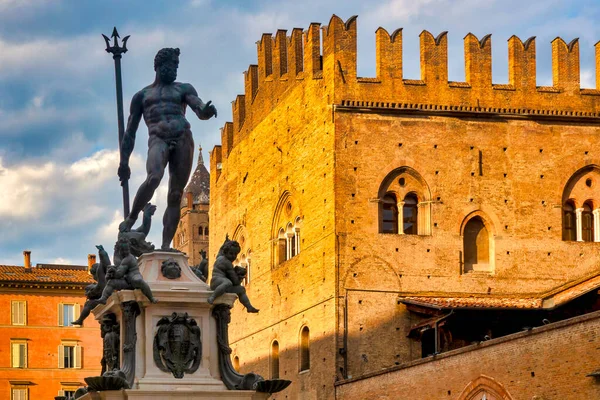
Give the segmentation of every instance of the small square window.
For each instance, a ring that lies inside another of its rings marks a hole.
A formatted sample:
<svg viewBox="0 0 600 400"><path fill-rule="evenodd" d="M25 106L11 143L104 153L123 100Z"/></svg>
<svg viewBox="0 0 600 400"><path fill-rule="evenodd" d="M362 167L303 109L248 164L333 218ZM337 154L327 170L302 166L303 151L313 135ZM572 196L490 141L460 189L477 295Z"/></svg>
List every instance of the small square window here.
<svg viewBox="0 0 600 400"><path fill-rule="evenodd" d="M26 301L11 301L11 325L26 325Z"/></svg>
<svg viewBox="0 0 600 400"><path fill-rule="evenodd" d="M11 390L11 400L28 400L28 388L24 387L12 387Z"/></svg>
<svg viewBox="0 0 600 400"><path fill-rule="evenodd" d="M58 303L58 325L61 326L68 327L72 326L72 322L79 318L80 310L80 304L72 304Z"/></svg>
<svg viewBox="0 0 600 400"><path fill-rule="evenodd" d="M12 368L27 368L27 342L23 341L11 341L11 364Z"/></svg>

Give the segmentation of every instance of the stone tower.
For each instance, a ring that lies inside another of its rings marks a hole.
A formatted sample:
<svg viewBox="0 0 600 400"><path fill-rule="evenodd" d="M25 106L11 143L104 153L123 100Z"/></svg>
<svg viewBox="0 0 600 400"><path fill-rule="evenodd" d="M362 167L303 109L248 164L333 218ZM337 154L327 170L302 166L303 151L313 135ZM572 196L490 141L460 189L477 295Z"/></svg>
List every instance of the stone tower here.
<svg viewBox="0 0 600 400"><path fill-rule="evenodd" d="M513 35L508 41L508 84L493 84L491 70L491 37L465 36L465 82L448 81L447 33L420 35L421 79L403 77L402 31L376 30L376 77L357 77L357 19L332 17L327 27L313 22L308 28L263 35L257 44L258 60L244 74L245 91L232 102L233 119L222 127L221 142L210 154L212 259L226 234L240 242L243 254L252 255L246 292L261 313L252 316L238 306L233 308L230 334L233 362L240 370L294 381L278 399L336 399L338 387L396 367L405 378L420 365L463 351L477 351L480 342L498 340L596 309L600 284L600 155L597 148L600 117L600 78L595 89L580 88L579 41L552 40L552 86L536 86L535 38L524 41ZM419 379L407 378L407 382L429 382L418 386L401 386L388 399L451 398L482 374L501 381L516 398L531 398L531 386L509 374L501 376L473 355L468 374L462 358L447 373L434 375L431 363ZM419 394L433 382L441 382L434 393ZM378 398L355 390L356 398ZM600 67L600 50L595 63Z"/></svg>
<svg viewBox="0 0 600 400"><path fill-rule="evenodd" d="M200 251L208 251L209 219L210 174L204 164L202 153L202 148L200 145L199 150L198 164L188 184L185 189L181 204L181 218L173 242L174 248L183 252L189 256L189 265L196 265L200 263L201 259Z"/></svg>

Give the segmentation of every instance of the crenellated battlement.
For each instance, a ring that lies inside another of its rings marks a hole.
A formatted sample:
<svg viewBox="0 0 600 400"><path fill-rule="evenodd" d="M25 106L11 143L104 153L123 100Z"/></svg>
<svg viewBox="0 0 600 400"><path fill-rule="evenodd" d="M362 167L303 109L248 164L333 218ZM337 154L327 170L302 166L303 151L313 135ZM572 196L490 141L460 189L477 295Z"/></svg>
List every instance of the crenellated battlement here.
<svg viewBox="0 0 600 400"><path fill-rule="evenodd" d="M310 101L328 101L329 105L378 103L411 104L419 105L419 109L473 110L482 109L529 110L529 115L586 115L600 113L600 41L596 46L596 89L580 89L580 69L579 42L577 38L567 43L559 36L551 42L553 86L547 87L536 86L536 45L535 36L523 41L515 35L508 39L508 84L496 84L492 82L492 34L478 38L470 32L464 38L465 82L448 82L448 31L435 35L425 30L419 35L421 77L415 81L403 77L402 28L391 33L380 27L375 33L376 57L376 76L371 78L357 77L357 17L353 16L345 22L334 14L326 27L312 22L307 29L294 28L288 36L287 30L279 30L274 34L263 34L257 45L258 64L249 66L244 75L245 94L238 96L232 104L233 121L223 127L223 158L227 156L240 138L258 124L281 102L292 93L303 93L310 87L320 91L321 99L315 98ZM301 92L293 90L302 86Z"/></svg>

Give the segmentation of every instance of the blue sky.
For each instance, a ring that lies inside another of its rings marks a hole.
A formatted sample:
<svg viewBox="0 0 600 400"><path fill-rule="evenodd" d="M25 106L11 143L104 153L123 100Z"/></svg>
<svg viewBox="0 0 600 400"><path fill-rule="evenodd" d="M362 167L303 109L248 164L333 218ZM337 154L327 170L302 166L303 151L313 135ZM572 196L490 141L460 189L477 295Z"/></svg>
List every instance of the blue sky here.
<svg viewBox="0 0 600 400"><path fill-rule="evenodd" d="M570 1L554 0L382 0L376 1L272 0L250 1L206 0L150 1L134 0L72 1L49 0L0 0L0 264L22 264L22 250L31 249L33 263L59 262L85 264L87 254L95 251L95 243L112 247L121 215L121 196L117 178L117 131L113 60L104 50L103 33L109 35L116 24L122 36L131 35L123 62L124 97L126 113L133 93L153 81L153 56L161 47L180 47L181 54L178 80L193 83L203 101L212 100L220 112L218 120L200 121L188 113L196 143L203 146L204 159L208 164L208 152L220 139L219 128L231 118L231 102L238 93L243 93L243 72L249 64L256 63L256 43L264 32L274 32L278 29L306 28L312 21L326 25L334 12L344 20L358 14L358 76L375 76L374 32L380 25L390 32L402 26L404 45L404 78L419 79L419 33L425 28L435 35L449 30L449 80L464 81L463 37L470 32L480 37L492 33L493 73L495 83L507 83L507 39L514 34L523 39L536 35L538 85L551 85L551 40L560 35L566 42L580 37L582 87L595 87L594 45L600 38L600 3L593 0ZM130 184L132 196L143 179L147 137L146 129L142 124L131 163L133 174ZM166 178L153 200L158 206L151 238L154 243L160 243L160 226L166 195Z"/></svg>

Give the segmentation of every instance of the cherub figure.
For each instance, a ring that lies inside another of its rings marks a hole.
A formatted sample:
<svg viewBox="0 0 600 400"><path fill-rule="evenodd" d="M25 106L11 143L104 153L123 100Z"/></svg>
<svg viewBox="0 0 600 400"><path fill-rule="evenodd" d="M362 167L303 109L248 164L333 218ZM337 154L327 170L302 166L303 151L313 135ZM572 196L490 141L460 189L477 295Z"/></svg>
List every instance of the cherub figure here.
<svg viewBox="0 0 600 400"><path fill-rule="evenodd" d="M139 257L144 253L149 253L155 250L153 245L145 240L150 230L152 217L156 210L156 205L147 202L143 210L143 220L141 225L136 229L124 232L119 232L118 239L124 238L128 239L130 246L130 251L135 257ZM118 253L117 245L115 245L113 260L116 266L120 263L120 257Z"/></svg>
<svg viewBox="0 0 600 400"><path fill-rule="evenodd" d="M208 304L213 304L216 298L226 293L234 293L238 295L240 301L246 308L248 312L253 313L259 312L259 310L252 306L246 292L245 287L241 285L241 281L246 273L246 269L238 266L234 267L233 263L241 250L239 243L236 241L232 241L227 238L225 242L220 249L214 264L213 269L210 287L214 292L208 299Z"/></svg>
<svg viewBox="0 0 600 400"><path fill-rule="evenodd" d="M206 282L208 277L208 261L206 255L206 251L201 249L200 254L202 258L201 262L197 265L191 267L192 271L194 272L196 276L204 282Z"/></svg>
<svg viewBox="0 0 600 400"><path fill-rule="evenodd" d="M131 255L129 240L125 238L120 238L117 242L116 246L119 262L118 266L110 266L107 271L106 276L107 282L100 299L98 300L100 304L105 304L107 300L115 290L134 289L140 289L142 292L152 303L158 302L153 296L150 288L143 278L139 270L137 259L132 253Z"/></svg>
<svg viewBox="0 0 600 400"><path fill-rule="evenodd" d="M102 245L97 245L98 252L100 263L94 263L90 271L94 279L97 283L86 286L85 291L87 299L78 319L72 322L72 325L83 325L83 321L87 318L92 310L99 304L98 300L101 296L106 285L106 280L105 276L107 268L110 266L110 260L108 255Z"/></svg>

